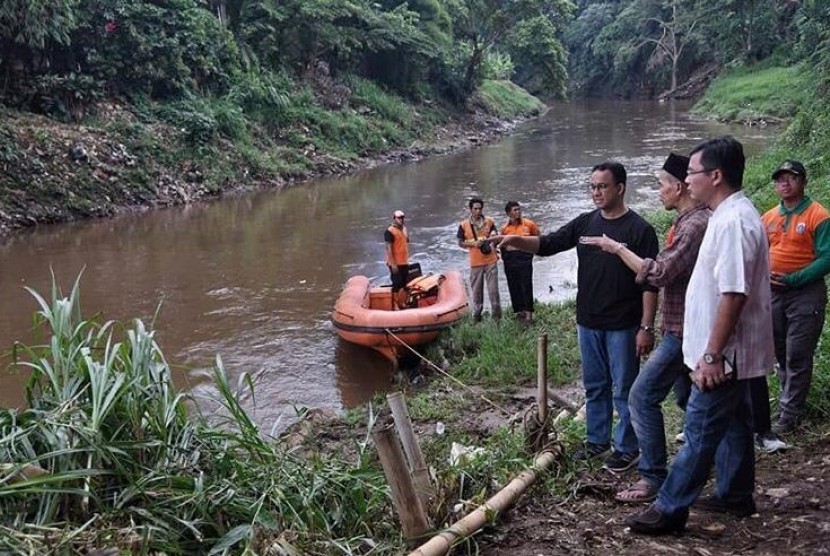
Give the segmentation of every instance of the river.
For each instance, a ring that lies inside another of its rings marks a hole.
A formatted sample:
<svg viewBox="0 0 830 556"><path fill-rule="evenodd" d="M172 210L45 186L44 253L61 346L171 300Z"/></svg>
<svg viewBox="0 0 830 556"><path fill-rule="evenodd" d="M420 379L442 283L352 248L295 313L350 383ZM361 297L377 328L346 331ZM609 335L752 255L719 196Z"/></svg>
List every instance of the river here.
<svg viewBox="0 0 830 556"><path fill-rule="evenodd" d="M177 371L177 382L184 388L211 389L201 374L220 355L228 372L235 377L246 371L257 377L255 419L267 428L291 419L298 407L322 407L337 410L365 402L376 392L392 388L389 363L370 350L339 341L329 321L330 311L347 277L362 273L382 282L387 280L382 237L394 209L404 209L410 231L412 257L428 272L467 267L466 252L457 247L455 234L459 221L467 215L466 201L474 194L485 199L485 213L503 223L505 201L519 200L526 215L548 232L592 207L586 188L590 167L608 158L622 162L630 173L626 201L636 210L647 213L657 207L655 173L670 150L684 152L703 138L732 132L751 152L763 146L776 130L727 125L691 119L684 103L594 101L557 104L543 117L520 126L514 134L492 145L416 163L382 167L339 178L318 180L283 190L242 195L212 202L94 221L41 227L0 240L0 351L6 351L15 341L32 342L32 314L37 308L24 286L49 294L52 271L66 292L81 271L82 308L86 317L98 313L105 319L127 320L137 317L149 322L158 309L155 325L157 341ZM575 254L571 252L535 261L534 290L537 300L552 301L574 296ZM17 372L4 372L0 379L0 405L20 405L25 377ZM500 271L502 303L510 307L506 284Z"/></svg>

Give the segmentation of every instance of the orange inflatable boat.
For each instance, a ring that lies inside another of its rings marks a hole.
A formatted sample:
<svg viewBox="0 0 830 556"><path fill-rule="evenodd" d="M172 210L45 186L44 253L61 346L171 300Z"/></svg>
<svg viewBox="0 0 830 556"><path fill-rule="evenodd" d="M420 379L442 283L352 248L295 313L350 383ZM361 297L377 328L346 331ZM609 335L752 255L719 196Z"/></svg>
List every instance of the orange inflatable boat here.
<svg viewBox="0 0 830 556"><path fill-rule="evenodd" d="M409 309L393 309L391 286L372 286L366 276L355 276L349 279L335 305L332 315L332 321L340 337L347 341L376 349L394 362L407 350L396 337L410 346L423 345L437 338L440 331L459 320L468 310L466 288L460 271L453 270L440 275L420 276L410 281L407 286Z"/></svg>

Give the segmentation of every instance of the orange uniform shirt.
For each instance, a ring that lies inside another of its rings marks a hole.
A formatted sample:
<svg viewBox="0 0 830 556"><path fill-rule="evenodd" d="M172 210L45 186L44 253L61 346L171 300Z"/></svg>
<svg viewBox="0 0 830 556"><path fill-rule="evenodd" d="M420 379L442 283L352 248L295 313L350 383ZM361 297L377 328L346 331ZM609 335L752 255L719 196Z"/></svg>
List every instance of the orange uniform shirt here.
<svg viewBox="0 0 830 556"><path fill-rule="evenodd" d="M513 224L509 221L501 227L500 234L503 235L535 236L540 236L540 229L532 220L525 218L521 218L517 224Z"/></svg>
<svg viewBox="0 0 830 556"><path fill-rule="evenodd" d="M466 241L478 240L487 238L496 230L494 221L490 217L485 217L485 223L480 227L474 227L468 218L461 222L460 226L463 233L463 239ZM498 261L498 256L494 248L490 253L485 255L478 247L471 247L469 251L470 268L488 265Z"/></svg>
<svg viewBox="0 0 830 556"><path fill-rule="evenodd" d="M392 225L386 230L391 234L392 238L391 244L392 256L396 265L409 264L409 259L408 242L409 244L408 232L405 226L400 228L394 225ZM387 261L388 264L393 261Z"/></svg>
<svg viewBox="0 0 830 556"><path fill-rule="evenodd" d="M797 207L792 211L782 212L780 206L769 210L763 215L762 219L767 231L770 245L770 268L773 273L789 274L802 269L810 264L817 258L816 243L816 232L820 225L826 222L830 216L825 208L817 202L810 202L805 208Z"/></svg>

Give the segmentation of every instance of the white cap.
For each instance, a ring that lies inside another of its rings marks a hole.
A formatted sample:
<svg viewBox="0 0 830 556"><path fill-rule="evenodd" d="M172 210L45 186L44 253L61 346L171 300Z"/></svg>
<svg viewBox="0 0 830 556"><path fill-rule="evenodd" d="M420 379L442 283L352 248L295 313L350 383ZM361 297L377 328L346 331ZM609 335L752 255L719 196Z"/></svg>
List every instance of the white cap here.
<svg viewBox="0 0 830 556"><path fill-rule="evenodd" d="M393 217L396 218L401 218L406 216L402 210L396 210L395 212L394 210Z"/></svg>

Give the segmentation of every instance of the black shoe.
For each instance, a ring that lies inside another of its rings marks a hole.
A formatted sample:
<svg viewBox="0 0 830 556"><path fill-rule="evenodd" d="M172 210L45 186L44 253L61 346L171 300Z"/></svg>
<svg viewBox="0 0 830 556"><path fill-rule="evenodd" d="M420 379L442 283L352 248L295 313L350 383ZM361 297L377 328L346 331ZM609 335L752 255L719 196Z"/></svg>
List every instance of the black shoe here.
<svg viewBox="0 0 830 556"><path fill-rule="evenodd" d="M629 516L625 519L625 524L635 533L650 535L681 534L685 529L687 517L687 512L681 515L675 516L671 516L660 511L652 504L643 512Z"/></svg>
<svg viewBox="0 0 830 556"><path fill-rule="evenodd" d="M605 469L615 473L621 473L635 466L639 460L639 452L622 452L614 451L605 461L603 467Z"/></svg>
<svg viewBox="0 0 830 556"><path fill-rule="evenodd" d="M728 502L715 495L707 495L699 498L693 505L695 509L708 512L729 514L741 518L750 516L757 513L757 508L752 497L742 502Z"/></svg>
<svg viewBox="0 0 830 556"><path fill-rule="evenodd" d="M586 442L584 445L576 450L573 455L573 459L577 461L586 461L606 455L610 450L610 444L597 444Z"/></svg>

